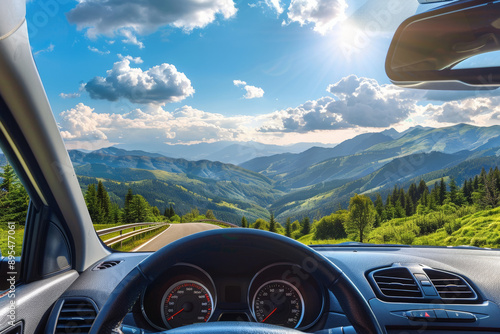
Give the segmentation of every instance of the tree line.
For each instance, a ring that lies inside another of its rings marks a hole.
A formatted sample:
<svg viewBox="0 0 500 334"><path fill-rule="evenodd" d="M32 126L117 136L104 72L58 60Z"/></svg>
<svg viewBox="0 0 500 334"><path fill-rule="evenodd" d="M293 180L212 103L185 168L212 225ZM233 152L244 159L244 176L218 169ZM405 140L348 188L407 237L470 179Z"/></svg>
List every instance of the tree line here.
<svg viewBox="0 0 500 334"><path fill-rule="evenodd" d="M429 234L444 226L449 235L457 228L453 224L450 214L459 211L461 215L471 212L467 208L472 208L481 210L498 207L500 203L500 172L497 166L486 171L483 167L480 174L465 180L460 187L453 178L449 178L446 182L444 177L430 186L422 179L417 183L412 183L405 189L396 185L389 193L384 201L380 193L374 195L375 200L364 194L355 194L350 199L347 210L340 208L330 215L321 218L311 223L309 217L305 217L292 223L290 218L286 219L284 226L276 222L271 212L269 221L258 219L250 225L243 216L241 226L272 231L297 239L312 233L312 240L346 239L364 242L374 228L380 227L383 223L399 218L412 217L421 235Z"/></svg>
<svg viewBox="0 0 500 334"><path fill-rule="evenodd" d="M108 193L102 182L99 180L97 184L89 184L84 195L85 200L89 213L94 224L125 224L143 222L153 222L166 221L183 223L201 219L216 219L212 210L207 210L205 214L200 214L199 210L195 208L183 215L175 211L173 203L169 203L162 214L157 206L152 206L142 195L134 194L130 187L123 201L124 205L122 209L118 204L111 201Z"/></svg>

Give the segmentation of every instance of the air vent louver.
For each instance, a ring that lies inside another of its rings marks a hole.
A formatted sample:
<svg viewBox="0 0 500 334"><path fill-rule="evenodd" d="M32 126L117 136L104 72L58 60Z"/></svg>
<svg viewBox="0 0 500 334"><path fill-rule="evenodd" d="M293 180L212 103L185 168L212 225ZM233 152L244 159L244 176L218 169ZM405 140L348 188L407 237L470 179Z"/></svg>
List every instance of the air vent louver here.
<svg viewBox="0 0 500 334"><path fill-rule="evenodd" d="M429 278L436 289L439 295L442 299L449 300L473 300L477 299L477 295L467 282L462 278L458 275L432 269L423 269Z"/></svg>
<svg viewBox="0 0 500 334"><path fill-rule="evenodd" d="M91 327L96 317L97 313L96 308L91 301L84 299L69 299L64 301L59 314L56 326L55 334L78 333L89 333Z"/></svg>
<svg viewBox="0 0 500 334"><path fill-rule="evenodd" d="M379 270L373 273L373 278L381 293L385 296L391 298L421 298L422 294L413 276L407 268L399 267L401 268L392 268Z"/></svg>
<svg viewBox="0 0 500 334"><path fill-rule="evenodd" d="M94 271L98 270L102 270L110 268L115 266L122 262L122 260L115 260L113 261L105 261L99 264L93 269Z"/></svg>

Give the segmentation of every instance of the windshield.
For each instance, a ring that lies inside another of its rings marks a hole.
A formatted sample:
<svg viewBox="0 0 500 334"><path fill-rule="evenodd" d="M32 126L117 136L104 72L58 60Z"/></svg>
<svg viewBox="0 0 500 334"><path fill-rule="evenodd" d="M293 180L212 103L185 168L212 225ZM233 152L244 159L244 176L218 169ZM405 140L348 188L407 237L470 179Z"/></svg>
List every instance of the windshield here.
<svg viewBox="0 0 500 334"><path fill-rule="evenodd" d="M497 91L436 91L402 88L391 84L384 70L385 58L395 31L403 20L437 5L419 5L417 1L316 0L94 1L45 0L27 3L27 20L33 54L54 113L81 186L95 229L108 246L125 251L154 250L177 238L206 229L240 227L263 229L288 236L306 244L337 244L349 241L379 244L392 244L498 247L500 176L499 170L500 130Z"/></svg>

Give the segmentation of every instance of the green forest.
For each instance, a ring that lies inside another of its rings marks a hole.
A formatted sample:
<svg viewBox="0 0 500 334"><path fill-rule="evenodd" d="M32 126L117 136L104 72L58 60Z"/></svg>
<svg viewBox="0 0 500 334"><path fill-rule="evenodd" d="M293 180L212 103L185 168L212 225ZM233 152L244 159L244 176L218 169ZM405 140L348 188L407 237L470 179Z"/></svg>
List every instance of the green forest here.
<svg viewBox="0 0 500 334"><path fill-rule="evenodd" d="M380 194L354 194L350 199L348 207L344 208L340 207L329 215L312 219L307 216L292 222L290 218L278 223L272 211L267 220L261 218L249 222L245 216L241 218L241 227L265 230L285 235L307 244L333 244L350 241L384 244L429 245L462 245L498 248L500 243L500 172L497 167L488 171L483 168L480 174L465 180L459 186L453 178L443 178L430 182L411 183L406 189L396 185L388 194L384 200ZM160 222L182 223L206 219L217 219L212 210L208 210L203 214L195 207L184 213L176 212L175 204L170 203L163 212L151 204L141 194L134 194L130 188L123 199L111 198L101 181L89 185L83 193L92 221L100 226L108 224L123 224L141 222ZM23 229L29 198L10 165L5 165L0 175L2 182L0 186L0 228L7 229L7 222L17 222L19 231Z"/></svg>
<svg viewBox="0 0 500 334"><path fill-rule="evenodd" d="M431 245L460 245L498 248L500 244L500 175L499 168L487 171L483 168L480 174L468 179L459 187L453 178L442 178L433 182L426 183L422 180L418 183L411 183L406 189L395 186L384 200L380 194L374 194L373 199L366 194L353 194L346 209L339 207L336 212L311 222L309 217L292 222L288 219L282 228L273 228L279 233L284 234L307 244L328 244L352 241L382 244ZM256 222L249 227L271 230L269 222ZM270 221L274 219L272 215Z"/></svg>

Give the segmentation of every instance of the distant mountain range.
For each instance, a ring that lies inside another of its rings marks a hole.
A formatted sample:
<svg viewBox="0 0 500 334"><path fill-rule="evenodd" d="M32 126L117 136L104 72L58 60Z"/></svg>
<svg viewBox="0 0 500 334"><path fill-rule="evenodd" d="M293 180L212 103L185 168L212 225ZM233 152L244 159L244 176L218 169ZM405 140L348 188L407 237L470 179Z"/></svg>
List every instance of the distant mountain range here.
<svg viewBox="0 0 500 334"><path fill-rule="evenodd" d="M284 153L299 153L312 147L334 147L334 144L311 143L299 143L285 146L264 144L256 142L242 142L220 141L219 142L209 143L189 144L191 145L179 144L165 145L161 147L155 147L154 150L161 155L176 158L181 158L189 160L208 160L234 164L239 164L248 160L258 157ZM125 147L118 145L115 147L130 150L129 146Z"/></svg>
<svg viewBox="0 0 500 334"><path fill-rule="evenodd" d="M250 220L267 217L272 210L280 222L288 217L295 218L329 214L340 206L346 207L351 196L355 193L363 193L374 197L376 191L385 194L396 185L405 186L423 179L431 185L441 177L454 177L459 184L466 178L479 173L481 169L493 167L500 163L500 126L482 127L460 124L450 127L437 129L416 127L400 133L392 129L377 133L363 134L345 141L334 147L310 147L298 153L288 152L250 159L238 165L220 162L210 156L203 160L191 160L168 157L161 154L138 150L130 151L114 147L88 152L73 150L69 152L83 190L90 183L103 180L113 200L121 204L129 187L146 198L152 205L156 205L162 210L172 203L180 213L185 213L195 206L201 211L211 209L219 219L239 224L243 215ZM239 149L225 144L217 156L236 154ZM195 157L203 145L195 147ZM190 152L185 146L184 156Z"/></svg>

